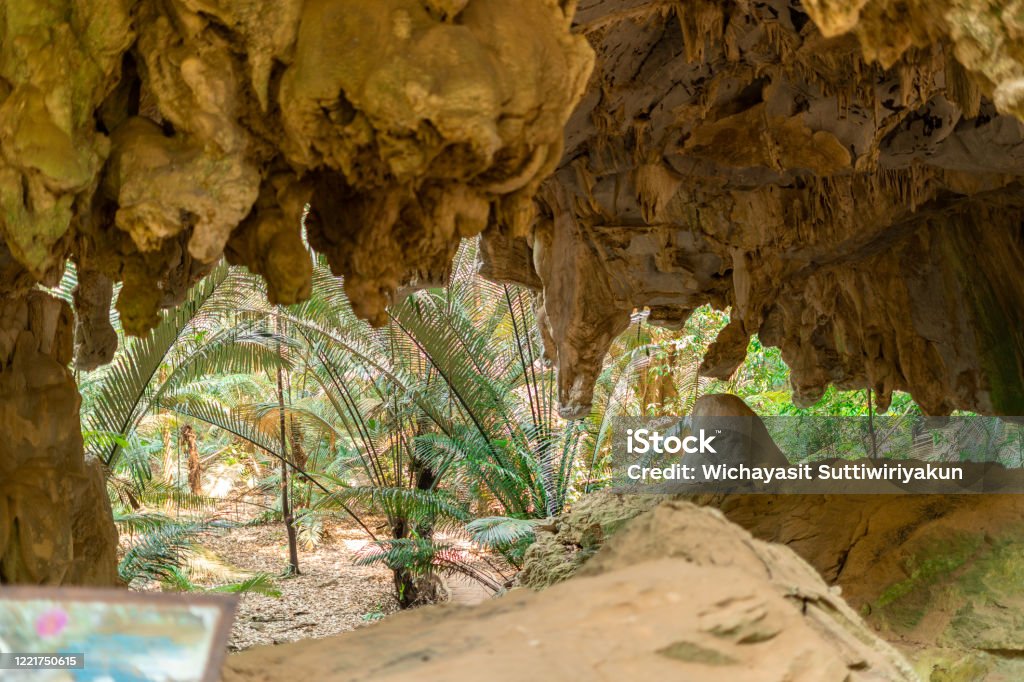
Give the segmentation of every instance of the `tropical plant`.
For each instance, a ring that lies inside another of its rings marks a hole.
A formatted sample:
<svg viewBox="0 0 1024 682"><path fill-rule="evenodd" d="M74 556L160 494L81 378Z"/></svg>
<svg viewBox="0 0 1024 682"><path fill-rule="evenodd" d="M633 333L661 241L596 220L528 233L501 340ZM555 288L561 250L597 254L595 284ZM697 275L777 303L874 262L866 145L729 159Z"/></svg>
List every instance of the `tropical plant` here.
<svg viewBox="0 0 1024 682"><path fill-rule="evenodd" d="M498 589L504 574L486 556L467 547L467 540L518 567L537 527L578 497L608 482L611 426L616 416L686 414L706 391L734 392L761 409L801 412L779 399L789 375L778 352L751 339L747 361L729 382L713 381L700 374L700 363L711 341L728 321L728 313L700 307L679 332L652 327L646 311L636 310L631 327L616 341L595 389L595 409L583 420L563 421L556 411L556 377L542 350L530 291L489 282L475 275L475 245L467 242L456 257L448 286L407 294L389 308L387 323L375 329L355 316L340 280L315 261L313 295L305 304L287 307L268 305L262 280L240 269L217 266L147 338L127 341L110 368L83 376L83 425L89 453L108 465L110 487L122 524L141 524L163 504L195 511L184 519L165 519L137 536L122 565L127 580L150 578L181 587L190 584L177 559L204 531L217 501L202 492L204 470L230 459L247 474L250 493L276 497L259 519L283 519L289 536L289 572L298 572L298 546L312 547L324 536L326 518L342 514L354 520L371 540L358 561L390 568L401 606L436 599L439 574L461 574ZM855 394L830 392L822 409L858 410Z"/></svg>
<svg viewBox="0 0 1024 682"><path fill-rule="evenodd" d="M82 421L86 454L105 465L117 525L129 543L119 566L122 579L130 585L151 580L182 585L184 562L199 536L212 529L209 517L218 500L201 494L202 466L210 457L199 457L196 432L182 407L202 396L204 405L239 392L239 388L251 388L247 379L255 372L290 365L273 334L258 328L222 324L226 313L254 296L247 276L222 264L188 292L186 299L177 309L164 315L154 331L141 339L121 339L121 347L111 365L78 377L83 396ZM183 447L187 456L187 479L172 470ZM69 291L76 281L70 268L60 290ZM185 512L185 518L169 518L158 510ZM154 461L162 465L161 477L154 477ZM263 589L259 581L252 589ZM156 431L162 438L149 437Z"/></svg>
<svg viewBox="0 0 1024 682"><path fill-rule="evenodd" d="M494 579L475 567L463 551L437 537L437 532L458 533L475 514L495 512L510 519L543 518L560 510L566 499L580 431L559 421L553 403L554 377L541 360L528 293L486 282L473 273L473 249L466 247L458 256L449 287L415 293L391 308L389 323L377 330L356 319L339 282L324 269L316 270L313 300L290 311L287 323L305 341L308 352L305 378L332 414L315 413L334 426L334 453L324 472L315 474L332 492L318 495L305 519L340 511L383 517L387 538L376 538L361 560L391 567L400 604L407 605L432 597L431 577L436 573L463 573L497 589ZM487 542L491 548L515 550Z"/></svg>

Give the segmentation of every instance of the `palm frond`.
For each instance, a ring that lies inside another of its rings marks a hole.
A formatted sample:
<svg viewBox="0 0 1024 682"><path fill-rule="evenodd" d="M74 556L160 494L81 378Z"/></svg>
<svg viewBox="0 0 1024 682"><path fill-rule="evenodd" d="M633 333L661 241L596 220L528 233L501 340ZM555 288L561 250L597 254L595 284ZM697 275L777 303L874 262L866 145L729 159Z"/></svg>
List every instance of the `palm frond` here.
<svg viewBox="0 0 1024 682"><path fill-rule="evenodd" d="M530 542L534 540L536 527L545 521L537 519L520 519L508 517L483 517L471 521L466 527L474 542L486 547L495 548L504 548L518 543L525 540Z"/></svg>
<svg viewBox="0 0 1024 682"><path fill-rule="evenodd" d="M199 536L212 528L211 523L206 521L190 522L185 521L163 524L140 536L127 550L118 565L119 576L126 584L131 585L151 580L158 581L173 579L190 556L194 544Z"/></svg>
<svg viewBox="0 0 1024 682"><path fill-rule="evenodd" d="M437 573L445 575L462 575L478 581L496 591L500 589L500 585L488 575L476 569L468 560L465 551L446 543L442 543L424 538L404 538L378 541L364 546L357 555L355 561L356 565L368 566L381 565L393 570L404 570L415 576L425 576Z"/></svg>
<svg viewBox="0 0 1024 682"><path fill-rule="evenodd" d="M190 290L186 300L172 312L164 314L156 328L145 337L131 341L107 368L103 368L103 380L83 414L83 429L94 433L117 434L122 439L127 439L149 408L148 398L150 386L171 349L189 326L194 323L205 305L216 293L228 274L227 266L221 264ZM118 438L99 438L92 441L87 454L100 459L109 467L115 462L123 448Z"/></svg>
<svg viewBox="0 0 1024 682"><path fill-rule="evenodd" d="M238 582L217 586L206 591L216 593L230 593L234 594L251 593L274 597L282 597L282 592L275 584L272 576L265 573L258 573L246 579Z"/></svg>

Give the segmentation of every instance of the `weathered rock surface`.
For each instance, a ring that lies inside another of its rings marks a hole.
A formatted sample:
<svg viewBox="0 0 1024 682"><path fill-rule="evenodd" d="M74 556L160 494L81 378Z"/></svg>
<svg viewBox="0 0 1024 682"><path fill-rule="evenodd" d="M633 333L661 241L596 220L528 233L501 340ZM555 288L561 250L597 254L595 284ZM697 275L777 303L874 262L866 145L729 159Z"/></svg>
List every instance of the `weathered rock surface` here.
<svg viewBox="0 0 1024 682"><path fill-rule="evenodd" d="M546 343L560 370L560 396L566 416L585 413L605 350L635 307L647 306L658 324L680 324L698 305L732 306L732 320L707 357L705 372L725 377L741 362L751 333L782 348L799 402L815 401L829 385L876 388L882 408L893 389L908 389L928 412L1024 413L1024 306L1021 169L1024 158L1024 20L1019 0L706 1L620 0L573 0L282 0L28 0L0 7L0 293L17 294L35 282L53 283L69 256L97 282L79 297L83 367L109 357L110 336L97 326L109 282L124 282L117 306L129 332L146 331L222 253L264 275L273 301L291 303L309 295L311 265L299 224L308 203L308 242L328 256L360 315L377 322L401 285L443 282L458 239L483 232L487 274L537 287Z"/></svg>
<svg viewBox="0 0 1024 682"><path fill-rule="evenodd" d="M570 32L573 4L556 0L280 0L23 0L0 3L0 338L0 363L0 429L13 435L0 449L0 582L109 582L115 542L109 508L97 508L91 519L75 510L99 493L83 466L76 388L65 366L71 359L71 312L33 290L36 284L55 285L70 258L78 268L76 366L87 370L110 360L118 340L108 321L114 282L123 283L116 305L125 331L139 335L156 325L160 309L172 306L224 255L264 276L272 303L294 303L309 296L313 264L302 231L342 275L358 314L380 323L395 290L404 283L443 280L460 239L478 234L490 223L509 228L529 222L535 190L562 158L564 124L584 92L594 56L585 39Z"/></svg>
<svg viewBox="0 0 1024 682"><path fill-rule="evenodd" d="M494 0L285 0L281 2L194 0L29 0L0 7L0 225L6 254L0 292L17 291L33 281L54 282L69 255L84 269L125 285L117 304L126 330L137 334L155 325L157 310L177 303L188 287L225 253L266 277L273 301L288 304L309 296L311 267L301 231L304 208L310 201L309 239L342 275L359 314L379 322L398 285L443 278L460 238L476 235L489 224L508 226L529 221L535 189L561 159L564 124L585 88L594 57L584 38L570 34L572 3L538 0L511 3ZM100 303L85 297L79 313L90 317ZM85 366L105 357L86 347Z"/></svg>
<svg viewBox="0 0 1024 682"><path fill-rule="evenodd" d="M1020 636L1024 600L1024 498L1017 495L728 495L699 497L693 501L713 507L761 540L787 546L813 566L867 622L874 632L903 651L918 674L926 682L1009 681L1024 678L1024 654ZM597 493L538 533L537 541L529 550L518 583L538 590L590 572L589 563L630 519L671 498L659 495ZM650 544L675 542L668 534ZM630 552L644 553L628 544Z"/></svg>
<svg viewBox="0 0 1024 682"><path fill-rule="evenodd" d="M617 494L598 492L585 497L569 512L552 519L551 526L539 528L536 540L528 549L523 569L516 577L517 584L539 590L561 582L575 574L583 564L597 552L612 535L633 519L666 499L660 495Z"/></svg>
<svg viewBox="0 0 1024 682"><path fill-rule="evenodd" d="M827 37L851 33L857 36L865 57L887 66L897 63L906 52L915 49L926 49L935 42L949 43L958 63L974 77L974 85L993 102L999 112L1024 116L1024 46L1024 6L1017 0L1006 2L987 0L976 1L952 0L897 2L893 0L858 0L854 2L838 2L834 0L806 0L806 10ZM975 100L979 94L971 94L971 101Z"/></svg>
<svg viewBox="0 0 1024 682"><path fill-rule="evenodd" d="M886 0L728 3L598 0L580 5L576 25L598 54L588 93L566 128L566 154L554 176L540 187L538 220L522 235L491 227L484 234L488 275L520 282L540 281L549 353L557 362L564 415L585 414L604 351L636 307L650 307L652 323L679 325L699 305L731 306L731 320L703 363L706 374L726 378L742 362L750 335L783 349L798 404L814 403L828 386L875 388L884 410L894 389L908 390L929 414L957 408L1000 414L1024 413L1024 343L1022 309L1021 174L1024 137L1018 104L1022 45L1018 2L891 2ZM527 252L531 258L496 255Z"/></svg>
<svg viewBox="0 0 1024 682"><path fill-rule="evenodd" d="M68 366L72 355L73 318L69 305L40 291L0 302L0 449L0 583L107 585L117 584L116 559L117 536L99 464L84 460L79 413L80 396Z"/></svg>
<svg viewBox="0 0 1024 682"><path fill-rule="evenodd" d="M856 496L758 496L750 495L704 500L718 506L728 517L762 539L787 545L820 571L828 583L841 586L843 596L885 638L906 652L923 679L944 682L967 680L1016 680L1024 678L1024 643L1020 635L1024 620L1024 499L1018 495L906 496L902 495Z"/></svg>
<svg viewBox="0 0 1024 682"><path fill-rule="evenodd" d="M614 536L575 577L539 593L522 589L473 608L429 607L395 616L382 623L329 639L253 649L228 659L224 682L272 682L312 677L324 680L501 680L548 679L583 680L683 679L696 681L793 681L916 680L907 663L888 645L871 633L860 619L807 564L786 548L758 541L714 511L682 502L669 502L634 520Z"/></svg>

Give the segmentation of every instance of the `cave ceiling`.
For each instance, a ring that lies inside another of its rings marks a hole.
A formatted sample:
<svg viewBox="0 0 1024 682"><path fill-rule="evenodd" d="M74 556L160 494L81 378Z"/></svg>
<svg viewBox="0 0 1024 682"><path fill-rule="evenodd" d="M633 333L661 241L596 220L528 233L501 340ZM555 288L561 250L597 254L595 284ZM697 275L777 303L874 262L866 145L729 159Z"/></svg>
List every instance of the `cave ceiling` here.
<svg viewBox="0 0 1024 682"><path fill-rule="evenodd" d="M78 267L76 359L86 369L109 360L117 340L108 321L114 282L124 283L116 304L127 332L142 333L223 255L265 277L272 303L292 304L310 295L311 267L302 236L303 215L309 243L328 258L362 317L378 324L398 288L443 282L460 239L481 234L482 273L533 287L547 354L559 369L559 396L564 416L585 415L606 350L637 308L649 308L651 323L678 326L699 306L731 307L731 320L703 361L706 375L726 378L741 364L751 335L783 350L797 402L812 403L830 386L874 389L883 408L894 390L908 390L929 414L964 409L997 414L1024 414L1024 125L1024 3L1020 0L779 0L716 2L689 0L20 0L0 7L0 292L10 300L57 281L69 259ZM0 357L9 357L18 335L1 335Z"/></svg>

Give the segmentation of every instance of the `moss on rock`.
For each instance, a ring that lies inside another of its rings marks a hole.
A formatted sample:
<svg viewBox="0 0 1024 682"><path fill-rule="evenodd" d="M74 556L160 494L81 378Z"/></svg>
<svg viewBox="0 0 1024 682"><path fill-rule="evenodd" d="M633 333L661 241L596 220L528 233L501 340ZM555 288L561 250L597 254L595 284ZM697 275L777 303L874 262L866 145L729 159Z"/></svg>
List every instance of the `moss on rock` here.
<svg viewBox="0 0 1024 682"><path fill-rule="evenodd" d="M624 526L627 522L654 507L664 496L599 492L585 497L572 510L553 520L551 525L538 528L536 542L526 551L524 566L517 579L519 585L540 589L551 586L569 578L603 545L605 540Z"/></svg>

